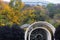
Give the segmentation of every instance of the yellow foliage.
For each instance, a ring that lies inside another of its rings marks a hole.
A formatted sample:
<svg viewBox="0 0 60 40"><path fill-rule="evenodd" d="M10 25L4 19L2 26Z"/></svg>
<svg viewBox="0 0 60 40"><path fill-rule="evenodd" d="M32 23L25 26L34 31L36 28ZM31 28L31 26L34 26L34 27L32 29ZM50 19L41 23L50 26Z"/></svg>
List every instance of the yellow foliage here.
<svg viewBox="0 0 60 40"><path fill-rule="evenodd" d="M24 3L21 3L20 7L21 9L25 6Z"/></svg>
<svg viewBox="0 0 60 40"><path fill-rule="evenodd" d="M5 26L5 24L1 23L0 26Z"/></svg>
<svg viewBox="0 0 60 40"><path fill-rule="evenodd" d="M34 14L35 10L33 9L28 8L24 10L20 10L23 8L24 8L24 3L21 2L21 4L17 1L16 0L16 4L20 6L17 7L18 10L14 9L16 7L12 8L14 7L10 7L10 5L8 4L1 3L2 9L0 9L0 15L4 15L0 20L1 21L3 22L0 22L1 25L5 25L10 24L11 25L15 23L20 25L24 23L24 22L28 23L32 24L31 23L35 22L34 17L37 15ZM5 20L2 20L3 19Z"/></svg>

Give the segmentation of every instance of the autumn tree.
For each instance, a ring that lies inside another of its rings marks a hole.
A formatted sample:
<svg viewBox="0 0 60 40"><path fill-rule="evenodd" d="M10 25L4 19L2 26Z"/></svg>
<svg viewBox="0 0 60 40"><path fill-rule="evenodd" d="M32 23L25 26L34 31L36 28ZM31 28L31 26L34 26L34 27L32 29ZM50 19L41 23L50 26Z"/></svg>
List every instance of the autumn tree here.
<svg viewBox="0 0 60 40"><path fill-rule="evenodd" d="M47 17L48 20L46 13L46 9L44 7L40 6L31 6L27 7L24 5L25 4L20 1L22 0L10 0L12 1L8 4L3 3L5 2L1 2L0 7L0 25L11 25L16 24L21 25L27 23L31 24L32 23L36 21L45 21Z"/></svg>
<svg viewBox="0 0 60 40"><path fill-rule="evenodd" d="M19 21L20 18L20 14L19 10L16 10L9 5L10 4L6 4L3 2L1 2L0 6L1 6L0 10L1 8L0 15L0 25L5 24L3 25L11 24L9 25L15 24L13 23L19 24L20 19ZM17 5L17 4L16 3L16 5ZM19 5L20 5L20 4L19 3ZM18 8L18 7L17 6L17 8Z"/></svg>

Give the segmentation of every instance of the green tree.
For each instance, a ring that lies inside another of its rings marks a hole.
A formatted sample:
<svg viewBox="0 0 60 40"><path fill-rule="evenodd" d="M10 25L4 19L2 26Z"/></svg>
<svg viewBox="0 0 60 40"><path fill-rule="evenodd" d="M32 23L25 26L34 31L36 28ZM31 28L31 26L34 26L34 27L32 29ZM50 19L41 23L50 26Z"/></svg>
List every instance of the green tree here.
<svg viewBox="0 0 60 40"><path fill-rule="evenodd" d="M49 3L46 8L47 8L47 9L49 13L47 13L50 18L53 18L55 13L55 6L54 8L55 4Z"/></svg>

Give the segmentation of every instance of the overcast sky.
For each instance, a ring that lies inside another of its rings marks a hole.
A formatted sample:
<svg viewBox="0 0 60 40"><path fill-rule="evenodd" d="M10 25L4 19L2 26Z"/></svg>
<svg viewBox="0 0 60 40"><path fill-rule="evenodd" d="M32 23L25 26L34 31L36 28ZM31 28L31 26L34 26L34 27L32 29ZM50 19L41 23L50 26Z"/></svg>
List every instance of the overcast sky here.
<svg viewBox="0 0 60 40"><path fill-rule="evenodd" d="M45 0L53 3L60 3L60 0Z"/></svg>
<svg viewBox="0 0 60 40"><path fill-rule="evenodd" d="M46 1L54 3L60 3L60 0L44 0L45 1ZM22 0L22 1L26 2L27 1L37 1L37 0ZM3 0L9 2L11 1L9 0ZM42 0L38 0L39 1L43 1Z"/></svg>

